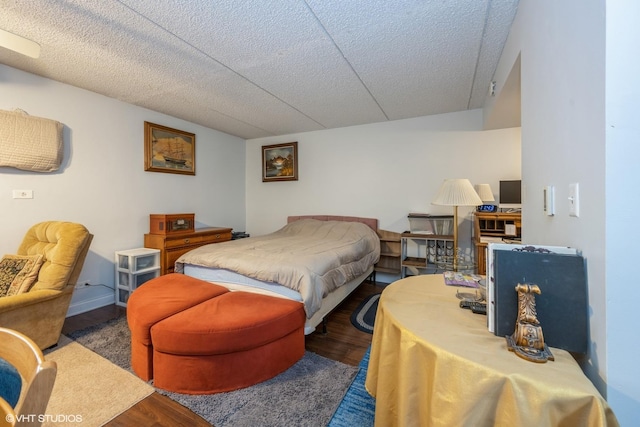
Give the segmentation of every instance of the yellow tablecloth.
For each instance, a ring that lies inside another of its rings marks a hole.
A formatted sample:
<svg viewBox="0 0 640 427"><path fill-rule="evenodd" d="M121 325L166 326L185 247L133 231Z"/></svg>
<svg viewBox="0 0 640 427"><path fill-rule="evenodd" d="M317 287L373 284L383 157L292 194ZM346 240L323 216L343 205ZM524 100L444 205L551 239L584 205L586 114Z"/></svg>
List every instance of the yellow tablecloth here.
<svg viewBox="0 0 640 427"><path fill-rule="evenodd" d="M562 349L550 348L556 360L541 364L527 361L508 351L505 339L494 335L487 330L486 317L461 308L455 295L458 288L445 285L442 275L424 275L403 279L386 287L379 302L365 387L376 399L375 426L533 426L619 426L613 412L570 354Z"/></svg>

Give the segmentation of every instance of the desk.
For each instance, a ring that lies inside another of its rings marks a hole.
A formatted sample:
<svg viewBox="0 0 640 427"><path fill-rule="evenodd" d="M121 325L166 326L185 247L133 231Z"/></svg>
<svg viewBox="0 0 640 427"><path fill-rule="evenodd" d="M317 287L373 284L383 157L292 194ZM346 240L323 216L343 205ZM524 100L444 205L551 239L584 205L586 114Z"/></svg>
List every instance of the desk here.
<svg viewBox="0 0 640 427"><path fill-rule="evenodd" d="M521 238L521 212L513 213L497 212L493 213L483 212L474 212L474 242L476 249L476 254L477 274L486 275L486 260L487 242L483 238L495 239L500 242L504 239ZM513 225L515 234L507 233L507 229L508 225Z"/></svg>
<svg viewBox="0 0 640 427"><path fill-rule="evenodd" d="M556 360L541 364L527 361L508 351L505 339L495 336L486 329L486 317L459 308L459 301L455 296L457 288L445 286L442 275L421 275L400 280L388 286L383 292L379 302L365 387L376 400L375 422L377 426L560 426L618 426L617 420L608 405L568 352L551 348Z"/></svg>

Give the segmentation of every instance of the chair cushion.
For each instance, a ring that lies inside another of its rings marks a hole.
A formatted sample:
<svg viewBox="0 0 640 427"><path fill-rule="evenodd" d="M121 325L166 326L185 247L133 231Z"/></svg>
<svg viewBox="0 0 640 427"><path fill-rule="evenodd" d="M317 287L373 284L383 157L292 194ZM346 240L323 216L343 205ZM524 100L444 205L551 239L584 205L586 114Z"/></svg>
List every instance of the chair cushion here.
<svg viewBox="0 0 640 427"><path fill-rule="evenodd" d="M17 251L18 255L43 255L44 262L40 270L36 281L33 286L33 290L45 289L60 290L64 289L68 284L79 256L83 251L91 236L88 230L82 224L60 221L47 221L32 226L27 232Z"/></svg>
<svg viewBox="0 0 640 427"><path fill-rule="evenodd" d="M36 280L40 269L43 263L43 255L5 255L0 262L0 297L15 295L29 291L29 290Z"/></svg>
<svg viewBox="0 0 640 427"><path fill-rule="evenodd" d="M20 375L16 368L5 360L0 357L0 397L1 397L14 408L15 408L20 396L22 385L22 380Z"/></svg>

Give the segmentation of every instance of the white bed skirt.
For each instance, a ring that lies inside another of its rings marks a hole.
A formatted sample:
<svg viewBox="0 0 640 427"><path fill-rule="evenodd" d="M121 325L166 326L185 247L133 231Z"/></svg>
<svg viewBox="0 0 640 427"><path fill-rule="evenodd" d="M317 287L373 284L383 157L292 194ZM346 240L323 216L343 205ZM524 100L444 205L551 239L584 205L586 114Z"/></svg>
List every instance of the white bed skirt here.
<svg viewBox="0 0 640 427"><path fill-rule="evenodd" d="M264 282L224 269L208 268L190 264L184 264L184 274L203 280L224 286L233 291L239 290L290 299L301 302L302 304L302 297L298 292L273 282ZM305 335L312 333L328 314L336 307L373 272L373 265L363 274L339 287L331 293L324 297L320 309L309 318L308 317L305 326Z"/></svg>

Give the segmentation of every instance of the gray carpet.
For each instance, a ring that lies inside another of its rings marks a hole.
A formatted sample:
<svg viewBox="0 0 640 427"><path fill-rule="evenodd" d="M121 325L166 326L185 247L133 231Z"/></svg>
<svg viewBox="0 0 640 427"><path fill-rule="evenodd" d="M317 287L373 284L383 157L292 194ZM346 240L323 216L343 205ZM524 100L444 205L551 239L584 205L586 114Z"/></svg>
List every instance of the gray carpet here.
<svg viewBox="0 0 640 427"><path fill-rule="evenodd" d="M230 426L306 426L313 427L326 426L344 396L356 373L358 368L328 359L307 351L302 359L288 370L272 379L251 387L231 392L211 395L188 395L168 392L158 389L156 390L187 407L217 427ZM129 356L130 348L130 336L125 317L108 322L73 333L68 336L126 370L131 371Z"/></svg>

